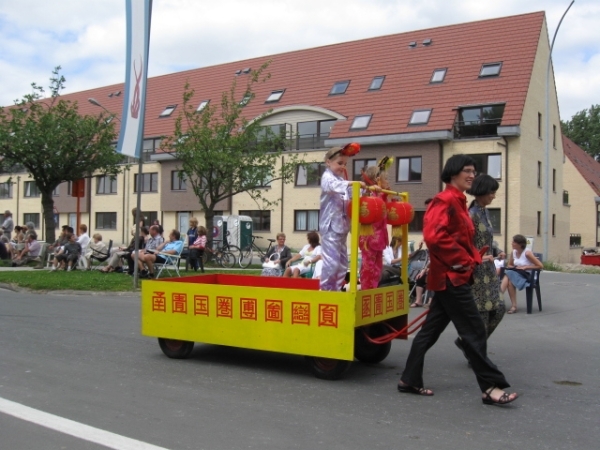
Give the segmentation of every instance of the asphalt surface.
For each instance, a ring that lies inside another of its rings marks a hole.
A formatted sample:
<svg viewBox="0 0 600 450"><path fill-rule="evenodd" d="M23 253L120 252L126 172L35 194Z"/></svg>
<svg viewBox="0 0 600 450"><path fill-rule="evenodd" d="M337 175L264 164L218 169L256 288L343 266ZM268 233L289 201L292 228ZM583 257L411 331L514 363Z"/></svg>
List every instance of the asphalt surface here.
<svg viewBox="0 0 600 450"><path fill-rule="evenodd" d="M489 342L490 358L501 368L520 397L511 407L483 406L474 377L454 343L455 331L451 325L425 358L425 383L436 395L428 398L398 393L395 387L410 347L410 341L395 341L389 356L383 363L374 365L355 363L343 380L331 382L313 378L302 357L198 344L189 360L170 360L162 354L155 339L140 336L139 299L135 296L46 295L0 290L0 398L112 433L170 449L586 449L597 449L600 441L600 275L542 273L543 311L526 316L524 292L519 292L519 313L506 316ZM0 412L0 449L95 449L104 447Z"/></svg>

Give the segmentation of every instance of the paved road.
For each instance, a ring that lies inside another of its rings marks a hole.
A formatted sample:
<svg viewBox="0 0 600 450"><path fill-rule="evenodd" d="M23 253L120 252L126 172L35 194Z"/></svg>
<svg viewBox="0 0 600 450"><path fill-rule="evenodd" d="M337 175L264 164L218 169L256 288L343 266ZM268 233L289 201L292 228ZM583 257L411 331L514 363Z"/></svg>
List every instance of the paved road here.
<svg viewBox="0 0 600 450"><path fill-rule="evenodd" d="M121 436L169 449L480 449L595 449L600 441L600 350L600 276L546 273L542 275L544 311L524 314L524 293L520 293L521 312L506 317L489 342L491 356L522 396L510 409L482 405L473 374L452 342L455 330L450 326L426 358L425 381L437 394L429 399L397 393L395 386L411 344L396 340L389 357L380 365L355 364L344 380L331 383L312 378L301 357L198 344L190 360L172 361L162 355L155 340L140 336L139 302L136 297L41 295L0 291L0 405L12 402ZM0 412L0 449L95 449L104 447ZM144 448L122 445L113 448Z"/></svg>

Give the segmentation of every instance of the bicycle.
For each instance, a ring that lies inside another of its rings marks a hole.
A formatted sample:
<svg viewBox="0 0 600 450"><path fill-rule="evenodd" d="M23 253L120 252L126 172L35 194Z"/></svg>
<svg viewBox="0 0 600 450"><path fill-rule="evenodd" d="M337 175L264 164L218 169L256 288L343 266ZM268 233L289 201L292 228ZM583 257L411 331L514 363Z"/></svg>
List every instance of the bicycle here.
<svg viewBox="0 0 600 450"><path fill-rule="evenodd" d="M262 261L266 256L269 252L273 246L275 239L266 239L270 242L268 247L265 252L255 244L255 239L263 239L259 236L252 235L252 240L250 244L245 248L241 251L240 255L239 262L240 267L244 269L250 266L253 260L254 256L254 251L258 252Z"/></svg>
<svg viewBox="0 0 600 450"><path fill-rule="evenodd" d="M236 245L230 245L227 238L231 234L227 231L227 236L224 240L213 240L213 248L206 247L202 257L205 264L212 258L214 258L215 262L224 268L232 268L235 264L240 259L241 251ZM222 245L216 245L215 249L215 243L222 243Z"/></svg>

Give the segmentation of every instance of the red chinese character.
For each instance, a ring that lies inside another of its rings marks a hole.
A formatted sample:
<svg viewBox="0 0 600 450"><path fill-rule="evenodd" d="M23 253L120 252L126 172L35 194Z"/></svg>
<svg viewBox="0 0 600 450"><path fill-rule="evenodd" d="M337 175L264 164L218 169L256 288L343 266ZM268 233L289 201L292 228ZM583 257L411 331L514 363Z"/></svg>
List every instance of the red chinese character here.
<svg viewBox="0 0 600 450"><path fill-rule="evenodd" d="M172 293L172 313L180 313L187 314L187 294L181 293Z"/></svg>
<svg viewBox="0 0 600 450"><path fill-rule="evenodd" d="M308 303L292 302L292 324L301 324L310 325L310 304Z"/></svg>
<svg viewBox="0 0 600 450"><path fill-rule="evenodd" d="M233 314L232 307L232 297L225 297L217 296L217 317L225 317L232 318Z"/></svg>
<svg viewBox="0 0 600 450"><path fill-rule="evenodd" d="M386 295L386 313L388 313L393 312L394 308L394 293L392 292L387 292Z"/></svg>
<svg viewBox="0 0 600 450"><path fill-rule="evenodd" d="M397 293L397 310L403 310L404 308L404 290L398 290Z"/></svg>
<svg viewBox="0 0 600 450"><path fill-rule="evenodd" d="M268 300L268 298L265 302L265 321L283 322L283 315L282 300Z"/></svg>
<svg viewBox="0 0 600 450"><path fill-rule="evenodd" d="M166 303L165 292L159 292L155 291L152 297L152 311L155 311L166 312Z"/></svg>
<svg viewBox="0 0 600 450"><path fill-rule="evenodd" d="M325 326L337 328L338 326L338 305L326 304L319 304L319 326Z"/></svg>
<svg viewBox="0 0 600 450"><path fill-rule="evenodd" d="M257 300L252 298L240 298L240 319L257 320Z"/></svg>
<svg viewBox="0 0 600 450"><path fill-rule="evenodd" d="M204 315L209 316L209 300L208 296L200 295L194 295L194 315Z"/></svg>
<svg viewBox="0 0 600 450"><path fill-rule="evenodd" d="M384 314L383 313L383 294L377 294L375 295L374 306L374 314L375 316Z"/></svg>
<svg viewBox="0 0 600 450"><path fill-rule="evenodd" d="M371 297L370 295L366 295L362 297L362 318L370 317L371 315Z"/></svg>

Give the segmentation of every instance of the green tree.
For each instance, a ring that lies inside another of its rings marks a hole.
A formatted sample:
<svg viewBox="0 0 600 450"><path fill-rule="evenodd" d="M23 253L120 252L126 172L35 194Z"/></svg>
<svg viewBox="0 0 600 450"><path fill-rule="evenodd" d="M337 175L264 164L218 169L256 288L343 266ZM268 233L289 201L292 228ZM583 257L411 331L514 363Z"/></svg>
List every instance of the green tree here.
<svg viewBox="0 0 600 450"><path fill-rule="evenodd" d="M54 69L50 81L50 98L44 98L44 89L32 82L32 94L27 94L20 100L15 100L15 106L0 109L0 155L5 169L12 166L23 167L33 178L40 192L44 215L45 233L47 242L53 242L55 238L55 227L53 217L54 202L51 194L59 184L99 174L115 175L120 172L123 159L114 149L112 144L116 138L113 122L103 112L98 116L79 115L77 103L60 99L60 93L64 88L65 78L60 74L60 66Z"/></svg>
<svg viewBox="0 0 600 450"><path fill-rule="evenodd" d="M262 75L270 63L266 63L257 70L251 72L242 95L236 95L237 83L235 78L230 89L222 94L220 105L207 104L200 112L192 102L194 91L186 82L183 97L183 108L176 120L173 136L164 139L161 146L164 151L173 152L173 156L178 160L180 175L192 189L204 211L207 230L212 230L215 207L219 202L245 192L256 202L260 209L267 210L280 201L264 198L265 186L278 179L288 183L292 179L296 165L300 162L297 154L289 154L282 158L286 140L285 130L273 131L272 127L262 126L261 121L268 115L270 110L250 121L243 116L243 109L254 100L253 85L270 77ZM207 239L212 240L210 231Z"/></svg>
<svg viewBox="0 0 600 450"><path fill-rule="evenodd" d="M572 116L571 120L565 122L561 121L561 125L562 133L569 138L589 154L597 159L600 157L600 105L592 105L589 109L581 111Z"/></svg>

